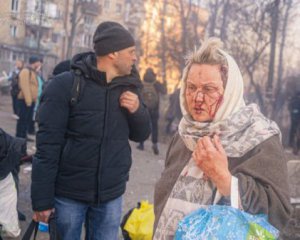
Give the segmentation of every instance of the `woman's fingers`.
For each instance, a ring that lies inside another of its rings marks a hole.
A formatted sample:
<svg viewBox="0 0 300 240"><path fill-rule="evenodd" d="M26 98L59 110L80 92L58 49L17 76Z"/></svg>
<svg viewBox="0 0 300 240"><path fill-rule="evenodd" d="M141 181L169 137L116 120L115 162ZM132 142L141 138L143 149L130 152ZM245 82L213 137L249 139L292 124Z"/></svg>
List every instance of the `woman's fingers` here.
<svg viewBox="0 0 300 240"><path fill-rule="evenodd" d="M199 166L203 163L202 162L204 159L205 150L203 144L201 140L198 140L198 141L193 153L193 158L198 166Z"/></svg>
<svg viewBox="0 0 300 240"><path fill-rule="evenodd" d="M226 155L226 153L221 143L220 138L218 135L214 135L214 136L213 138L216 149L222 154Z"/></svg>
<svg viewBox="0 0 300 240"><path fill-rule="evenodd" d="M216 151L216 149L210 137L206 136L204 138L203 136L202 142L205 149L207 153L212 154Z"/></svg>

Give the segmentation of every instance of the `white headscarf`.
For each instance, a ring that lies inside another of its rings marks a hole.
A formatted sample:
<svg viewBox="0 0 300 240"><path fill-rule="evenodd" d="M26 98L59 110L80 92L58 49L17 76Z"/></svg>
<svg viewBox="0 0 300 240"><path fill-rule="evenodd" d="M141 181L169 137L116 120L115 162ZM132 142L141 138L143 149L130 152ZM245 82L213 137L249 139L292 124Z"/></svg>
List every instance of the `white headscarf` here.
<svg viewBox="0 0 300 240"><path fill-rule="evenodd" d="M266 118L260 111L256 104L251 104L246 107L243 97L243 88L244 88L242 75L234 59L228 54L219 48L219 52L226 58L228 66L228 77L222 103L215 116L212 122L200 122L194 121L186 108L185 92L186 86L186 81L182 81L180 96L180 102L183 115L179 125L179 133L185 144L191 151L193 151L199 138L206 136L212 136L214 133L219 135L223 146L226 152L228 157L238 157L242 156L259 144L272 136L281 133L276 123Z"/></svg>

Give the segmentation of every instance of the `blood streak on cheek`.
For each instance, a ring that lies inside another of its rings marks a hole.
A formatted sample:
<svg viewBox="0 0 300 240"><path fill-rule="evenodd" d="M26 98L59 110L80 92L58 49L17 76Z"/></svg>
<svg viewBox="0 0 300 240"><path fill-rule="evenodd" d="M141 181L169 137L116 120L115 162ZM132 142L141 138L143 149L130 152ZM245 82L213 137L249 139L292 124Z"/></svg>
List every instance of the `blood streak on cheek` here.
<svg viewBox="0 0 300 240"><path fill-rule="evenodd" d="M215 116L218 110L222 103L224 98L223 99L223 95L220 95L219 97L214 104L211 105L209 109L209 116L213 119ZM213 110L213 106L215 105L215 107Z"/></svg>

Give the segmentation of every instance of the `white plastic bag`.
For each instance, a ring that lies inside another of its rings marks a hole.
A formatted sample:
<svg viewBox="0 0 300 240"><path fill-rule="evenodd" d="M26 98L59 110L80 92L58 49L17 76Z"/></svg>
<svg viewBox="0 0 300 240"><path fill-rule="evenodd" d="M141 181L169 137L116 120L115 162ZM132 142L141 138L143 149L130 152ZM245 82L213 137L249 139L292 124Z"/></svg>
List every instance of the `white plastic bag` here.
<svg viewBox="0 0 300 240"><path fill-rule="evenodd" d="M9 173L7 177L2 180L0 180L0 224L2 225L2 229L5 235L9 236L10 237L15 237L19 236L21 231L19 226L17 210L17 192L13 178L11 173Z"/></svg>

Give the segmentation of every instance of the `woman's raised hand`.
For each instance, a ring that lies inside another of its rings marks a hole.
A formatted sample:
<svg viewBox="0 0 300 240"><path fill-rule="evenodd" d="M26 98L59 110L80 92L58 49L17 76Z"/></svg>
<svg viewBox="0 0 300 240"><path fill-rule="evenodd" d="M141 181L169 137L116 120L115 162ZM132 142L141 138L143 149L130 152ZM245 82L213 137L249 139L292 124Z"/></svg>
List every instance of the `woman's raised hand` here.
<svg viewBox="0 0 300 240"><path fill-rule="evenodd" d="M216 134L212 138L205 136L199 139L193 153L193 159L195 160L196 164L204 173L217 187L220 193L224 196L229 196L231 187L231 174L228 168L228 159L225 151L220 141L220 139Z"/></svg>

